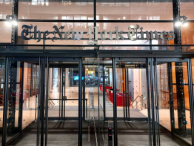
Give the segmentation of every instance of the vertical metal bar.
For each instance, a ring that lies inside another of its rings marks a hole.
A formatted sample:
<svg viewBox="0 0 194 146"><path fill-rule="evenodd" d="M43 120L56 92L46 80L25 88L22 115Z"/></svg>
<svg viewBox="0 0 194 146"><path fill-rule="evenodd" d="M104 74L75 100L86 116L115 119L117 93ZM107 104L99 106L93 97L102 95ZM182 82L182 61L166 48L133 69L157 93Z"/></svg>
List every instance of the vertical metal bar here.
<svg viewBox="0 0 194 146"><path fill-rule="evenodd" d="M2 142L2 146L5 146L6 142L7 132L7 118L8 102L8 98L9 94L8 89L9 84L8 86L9 82L8 84L9 76L9 59L7 56L6 60L5 73L5 84L4 97L4 101L3 116L3 129Z"/></svg>
<svg viewBox="0 0 194 146"><path fill-rule="evenodd" d="M85 97L85 67L83 67L83 77L84 75L83 84L83 118L85 121L85 100L86 102Z"/></svg>
<svg viewBox="0 0 194 146"><path fill-rule="evenodd" d="M94 0L94 28L96 25L96 0ZM95 37L95 32L94 34L94 39Z"/></svg>
<svg viewBox="0 0 194 146"><path fill-rule="evenodd" d="M106 103L105 90L105 67L103 64L103 113L104 119L103 124L103 128L104 140L105 138L105 126L106 112Z"/></svg>
<svg viewBox="0 0 194 146"><path fill-rule="evenodd" d="M193 107L194 109L193 94L193 87L192 83L193 85L192 76L192 69L191 58L189 58L188 63L188 76L189 90L189 94L190 108L191 125L191 132L192 146L194 146L194 117L193 113L194 111Z"/></svg>
<svg viewBox="0 0 194 146"><path fill-rule="evenodd" d="M122 72L123 80L122 78L123 82L122 80L123 86L122 90L123 89L123 117L125 122L125 110L124 105L125 101L124 103L124 98L126 95L125 94L126 90L124 88L126 86L125 81L125 74L124 70L125 72L125 68L126 67L122 68Z"/></svg>
<svg viewBox="0 0 194 146"><path fill-rule="evenodd" d="M127 90L127 82L126 77L127 79L126 75L126 71L127 69L125 67L125 90L124 103L124 118L126 121L127 115L126 104Z"/></svg>
<svg viewBox="0 0 194 146"><path fill-rule="evenodd" d="M65 96L64 103L64 111L63 116L65 121L65 102L66 98L65 93L66 95L65 90L65 85L66 81L65 83L66 74L68 75L68 72L66 73L66 68L64 68L65 73L64 82L64 92L63 90L64 94L64 98Z"/></svg>
<svg viewBox="0 0 194 146"><path fill-rule="evenodd" d="M87 117L87 103L88 99L86 99L86 119Z"/></svg>
<svg viewBox="0 0 194 146"><path fill-rule="evenodd" d="M46 114L45 112L46 116L46 122L45 125L46 123L45 128L45 146L47 146L47 139L48 135L47 137L48 133L48 92L49 78L49 67L48 56L47 58L47 74L46 78L47 76L46 81L46 112L45 110Z"/></svg>
<svg viewBox="0 0 194 146"><path fill-rule="evenodd" d="M106 108L105 95L105 73L104 64L103 67L103 111L104 119L105 121L106 115Z"/></svg>
<svg viewBox="0 0 194 146"><path fill-rule="evenodd" d="M173 7L173 19L176 20L178 17L180 20L180 1L178 0L174 0L172 1ZM175 26L175 21L174 22L174 30L175 36L174 43L177 44L181 44L181 26Z"/></svg>
<svg viewBox="0 0 194 146"><path fill-rule="evenodd" d="M61 119L63 119L63 109L64 111L63 107L64 109L63 104L64 101L63 96L63 68L61 68L61 95L62 101L61 114Z"/></svg>
<svg viewBox="0 0 194 146"><path fill-rule="evenodd" d="M156 142L155 127L155 109L154 94L154 87L153 83L154 85L153 81L154 83L153 77L154 73L153 75L153 58L151 58L150 67L150 77L151 91L151 100L152 114L152 127L153 141L153 146L156 146Z"/></svg>
<svg viewBox="0 0 194 146"><path fill-rule="evenodd" d="M146 69L147 83L147 101L148 115L148 126L149 140L149 146L152 146L151 131L151 121L150 106L150 91L149 93L150 89L149 91L150 87L150 73L149 75L150 71L149 73L149 67L150 59L147 58L146 63Z"/></svg>
<svg viewBox="0 0 194 146"><path fill-rule="evenodd" d="M79 67L78 65L79 71L79 109L78 116L79 120L78 131L78 146L82 146L82 58L80 58L79 61Z"/></svg>
<svg viewBox="0 0 194 146"><path fill-rule="evenodd" d="M113 73L113 113L114 117L113 115L114 125L114 146L118 146L117 130L117 105L116 90L116 63L115 58L112 58Z"/></svg>
<svg viewBox="0 0 194 146"><path fill-rule="evenodd" d="M14 18L11 18L17 22L18 22L18 0L13 0L12 3L12 17ZM16 26L12 25L12 28L11 41L12 44L17 44L18 32L18 25Z"/></svg>
<svg viewBox="0 0 194 146"><path fill-rule="evenodd" d="M19 108L19 123L20 127L19 125L20 131L21 133L22 129L22 119L23 115L22 117L23 111L23 87L24 73L24 62L22 62L21 65L22 69L22 73L20 85L21 90L19 91L22 93L20 93Z"/></svg>
<svg viewBox="0 0 194 146"><path fill-rule="evenodd" d="M172 67L171 62L168 62L167 65L168 79L168 83L169 93L169 97L170 111L171 126L171 132L174 132L175 127L174 118L174 110L173 97L173 93L172 78Z"/></svg>
<svg viewBox="0 0 194 146"><path fill-rule="evenodd" d="M180 133L181 131L181 134L186 136L186 122L185 124L186 119L185 104L184 87L183 81L184 83L183 76L183 69L182 65L183 66L182 62L175 62L176 79L176 83L177 97L177 104L178 120L178 129Z"/></svg>
<svg viewBox="0 0 194 146"><path fill-rule="evenodd" d="M41 146L45 145L44 144L44 106L45 92L45 58L43 58L42 65L42 69L41 67L42 71L42 72L41 76L42 74L41 79L41 107L40 105L41 113Z"/></svg>
<svg viewBox="0 0 194 146"><path fill-rule="evenodd" d="M38 110L37 125L37 137L36 146L39 146L39 136L40 122L40 108L41 94L41 78L42 78L41 74L42 76L41 71L41 62L39 57L39 87L40 91L39 89L38 100Z"/></svg>
<svg viewBox="0 0 194 146"><path fill-rule="evenodd" d="M156 119L157 123L156 121L157 135L157 146L160 146L160 135L159 120L159 106L158 95L158 91L157 76L157 61L155 58L154 65L154 71L155 77L154 75L155 79L154 82L155 80L155 96L156 110Z"/></svg>
<svg viewBox="0 0 194 146"><path fill-rule="evenodd" d="M61 119L61 101L60 98L61 100L61 95L60 93L59 95L59 119ZM59 90L58 89L59 93L61 92L61 88L60 90L61 85L60 83ZM58 67L58 73L59 71L61 75L61 68L59 69ZM57 78L60 78L59 73L58 74L59 77ZM61 84L61 81L60 82Z"/></svg>
<svg viewBox="0 0 194 146"><path fill-rule="evenodd" d="M126 73L127 85L127 104L128 112L127 110L128 113L127 118L128 116L128 120L130 120L130 107L129 102L130 104L129 99L129 84L128 73L128 69L126 69Z"/></svg>
<svg viewBox="0 0 194 146"><path fill-rule="evenodd" d="M98 146L100 146L100 98L99 94L100 90L99 92L100 81L99 72L100 74L99 67L99 56L97 56L97 65L98 79Z"/></svg>

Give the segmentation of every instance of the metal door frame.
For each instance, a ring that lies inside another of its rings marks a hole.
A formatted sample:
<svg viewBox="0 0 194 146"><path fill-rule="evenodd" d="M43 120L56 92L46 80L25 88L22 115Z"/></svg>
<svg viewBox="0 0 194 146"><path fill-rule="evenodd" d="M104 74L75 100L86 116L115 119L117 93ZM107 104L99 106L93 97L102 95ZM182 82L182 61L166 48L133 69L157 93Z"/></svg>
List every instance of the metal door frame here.
<svg viewBox="0 0 194 146"><path fill-rule="evenodd" d="M191 131L192 145L194 145L194 125L193 127L194 121L194 117L193 113L194 109L193 95L193 88L192 75L192 71L191 58L152 58L154 70L154 73L152 70L152 76L155 76L155 80L156 86L158 82L157 73L157 63L163 63L180 62L186 62L187 64L188 83L189 91L189 99L190 113L191 127ZM170 110L171 128L171 133L174 134L173 132L174 124L174 106L173 104L171 95L170 95L169 96ZM156 138L153 134L153 144L154 146L157 145L157 146L160 145L160 134L159 132L159 136L156 140ZM152 99L154 100L157 100L157 98L156 98L158 94L158 88L156 87L155 89L156 95L155 97L153 93ZM153 107L152 110L157 114L159 114L158 111L158 107ZM168 78L169 85L171 84L169 83L173 80L169 77ZM171 71L170 73L168 70L168 76L170 76ZM159 122L157 119L156 120L156 122ZM151 125L154 127L155 127L155 125ZM155 129L153 129L154 131L152 132L155 132ZM158 120L159 120L159 115L158 116ZM151 91L154 92L154 91L155 90ZM155 108L156 108L156 112L155 109ZM152 114L155 115L154 113ZM169 93L170 94L170 91Z"/></svg>

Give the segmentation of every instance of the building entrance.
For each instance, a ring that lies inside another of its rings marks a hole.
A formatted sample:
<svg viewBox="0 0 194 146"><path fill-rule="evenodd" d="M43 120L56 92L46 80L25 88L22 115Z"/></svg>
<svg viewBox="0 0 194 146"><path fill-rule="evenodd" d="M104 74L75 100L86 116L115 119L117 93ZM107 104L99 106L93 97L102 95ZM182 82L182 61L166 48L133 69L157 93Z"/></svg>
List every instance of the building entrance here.
<svg viewBox="0 0 194 146"><path fill-rule="evenodd" d="M12 58L8 57L0 69L5 71L5 77L2 88L4 95L1 96L3 100L1 107L8 110L4 111L7 117L3 117L2 130L7 135L2 135L2 140L5 140L6 145L23 145L30 143L38 146L43 145L103 145L107 146L118 145L128 145L132 143L139 145L143 144L148 146L153 145L168 145L172 144L177 145L191 145L191 117L192 103L190 95L192 91L192 84L189 80L191 74L190 59L185 59L175 58L171 59L165 58L69 58L54 58L50 57L40 58Z"/></svg>

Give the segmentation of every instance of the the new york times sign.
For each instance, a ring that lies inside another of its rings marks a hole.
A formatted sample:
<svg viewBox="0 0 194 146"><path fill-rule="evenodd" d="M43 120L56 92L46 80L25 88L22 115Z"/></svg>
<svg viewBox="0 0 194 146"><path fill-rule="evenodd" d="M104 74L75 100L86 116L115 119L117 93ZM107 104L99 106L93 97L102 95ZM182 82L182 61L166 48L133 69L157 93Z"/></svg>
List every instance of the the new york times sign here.
<svg viewBox="0 0 194 146"><path fill-rule="evenodd" d="M53 42L57 40L88 40L89 44L93 42L93 44L98 42L98 40L129 40L133 41L138 40L168 40L166 41L172 40L176 37L173 31L166 32L166 31L159 32L157 31L143 31L143 27L141 27L138 25L134 26L130 25L127 27L128 31L126 32L119 30L118 26L115 27L115 30L111 31L100 31L99 32L98 27L93 27L89 26L87 32L81 31L74 31L73 29L67 30L65 30L65 26L57 27L55 24L53 27L53 31L48 31L41 32L41 31L37 29L37 26L29 25L23 25L21 35L24 40L37 40L35 41L39 42L42 40L52 40ZM83 37L87 35L87 39Z"/></svg>

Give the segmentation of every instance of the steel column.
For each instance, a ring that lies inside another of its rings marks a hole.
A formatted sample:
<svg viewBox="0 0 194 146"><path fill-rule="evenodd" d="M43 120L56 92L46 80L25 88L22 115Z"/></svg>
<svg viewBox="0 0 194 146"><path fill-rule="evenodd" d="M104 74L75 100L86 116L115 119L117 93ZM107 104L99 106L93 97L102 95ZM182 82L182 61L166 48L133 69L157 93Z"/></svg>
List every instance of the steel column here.
<svg viewBox="0 0 194 146"><path fill-rule="evenodd" d="M150 87L151 89L150 84L150 74L149 69L150 59L147 58L146 66L146 70L147 82L147 102L148 116L148 126L149 140L149 146L152 146L151 129L151 120L150 105Z"/></svg>
<svg viewBox="0 0 194 146"><path fill-rule="evenodd" d="M18 21L18 0L13 0L12 3L12 19L16 21L17 23ZM12 44L17 44L18 34L18 25L16 26L12 25L12 28L11 41Z"/></svg>
<svg viewBox="0 0 194 146"><path fill-rule="evenodd" d="M8 102L8 98L9 94L8 89L9 84L8 86L9 82L8 84L9 80L9 59L7 56L6 60L5 73L5 84L4 97L4 101L3 116L3 129L2 142L2 146L5 146L6 142L7 132L7 116Z"/></svg>
<svg viewBox="0 0 194 146"><path fill-rule="evenodd" d="M85 67L83 67L83 78L84 76L83 85L83 118L85 121L85 100L86 102L85 97Z"/></svg>
<svg viewBox="0 0 194 146"><path fill-rule="evenodd" d="M191 59L189 59L188 62L188 77L189 91L189 95L190 109L191 126L191 132L192 146L194 146L194 113L193 115L194 109L193 94L193 88L192 73L192 68Z"/></svg>
<svg viewBox="0 0 194 146"><path fill-rule="evenodd" d="M41 71L41 61L39 56L39 87L40 91L39 89L38 100L38 108L37 106L38 110L37 123L37 137L36 146L39 146L39 139L40 125L40 107L41 103L40 105L41 101L41 80L42 76Z"/></svg>
<svg viewBox="0 0 194 146"><path fill-rule="evenodd" d="M156 112L155 110L156 116L156 124L155 122L156 126L157 134L156 133L157 139L156 143L157 141L157 146L160 146L160 128L159 121L160 123L159 118L159 108L158 93L158 86L157 82L158 84L157 77L157 61L155 58L154 63L154 80L155 86L154 84L155 90L155 98L154 96L155 100L155 106Z"/></svg>
<svg viewBox="0 0 194 146"><path fill-rule="evenodd" d="M64 103L63 92L63 66L61 69L61 73L60 71L61 75L61 81L60 79L61 83L61 90L60 88L61 92L61 96L62 102L61 105L62 103L61 112L61 118L63 118L63 117L64 106L63 108Z"/></svg>
<svg viewBox="0 0 194 146"><path fill-rule="evenodd" d="M61 118L61 100L59 100L59 118ZM61 91L61 87L60 89L61 85L61 76L60 77L59 74L58 72L58 78L59 76L60 80L59 91L59 94ZM60 75L61 75L61 68L58 68L58 71L59 73L60 71ZM61 94L60 94L59 95L59 99L61 99Z"/></svg>
<svg viewBox="0 0 194 146"><path fill-rule="evenodd" d="M22 71L22 75L20 81L20 88L21 88L20 92L19 107L19 129L21 133L22 129L22 124L23 110L23 87L24 73L24 62L21 63Z"/></svg>
<svg viewBox="0 0 194 146"><path fill-rule="evenodd" d="M174 118L174 106L173 97L173 93L172 78L172 67L171 62L168 62L167 64L168 78L168 83L169 93L169 97L170 111L171 126L171 132L174 132L175 127Z"/></svg>
<svg viewBox="0 0 194 146"><path fill-rule="evenodd" d="M41 111L40 110L41 114L40 112L41 120L41 146L45 145L44 144L44 108L45 94L45 59L44 57L42 61L41 72L41 103L40 107Z"/></svg>
<svg viewBox="0 0 194 146"><path fill-rule="evenodd" d="M118 146L118 142L117 131L117 105L116 90L116 85L117 87L116 82L116 63L115 58L112 58L112 64L113 68L112 72L113 76L113 113L114 127L114 146Z"/></svg>
<svg viewBox="0 0 194 146"><path fill-rule="evenodd" d="M180 18L180 1L178 0L173 0L173 19L176 20L176 18ZM174 23L174 30L175 36L174 43L177 44L181 44L181 26L175 26L175 20Z"/></svg>
<svg viewBox="0 0 194 146"><path fill-rule="evenodd" d="M48 93L49 95L48 91L49 79L49 67L48 56L47 58L47 69L46 84L46 110L45 108L46 112L45 110L46 120L46 121L45 125L46 123L45 128L45 146L47 146L47 139L48 135L47 137L48 133Z"/></svg>
<svg viewBox="0 0 194 146"><path fill-rule="evenodd" d="M106 103L105 90L105 67L103 64L103 113L104 119L103 124L103 128L104 140L105 138L105 126L106 112Z"/></svg>
<svg viewBox="0 0 194 146"><path fill-rule="evenodd" d="M79 120L78 125L79 123L78 128L78 146L82 146L82 58L80 58L79 61L79 67L78 65L79 71L79 103L78 101L79 105L79 107L78 118Z"/></svg>
<svg viewBox="0 0 194 146"><path fill-rule="evenodd" d="M152 127L153 141L153 146L156 146L156 140L155 125L155 107L154 92L154 81L153 76L154 78L153 69L153 58L151 58L150 61L150 79L151 93L151 100L152 114Z"/></svg>

